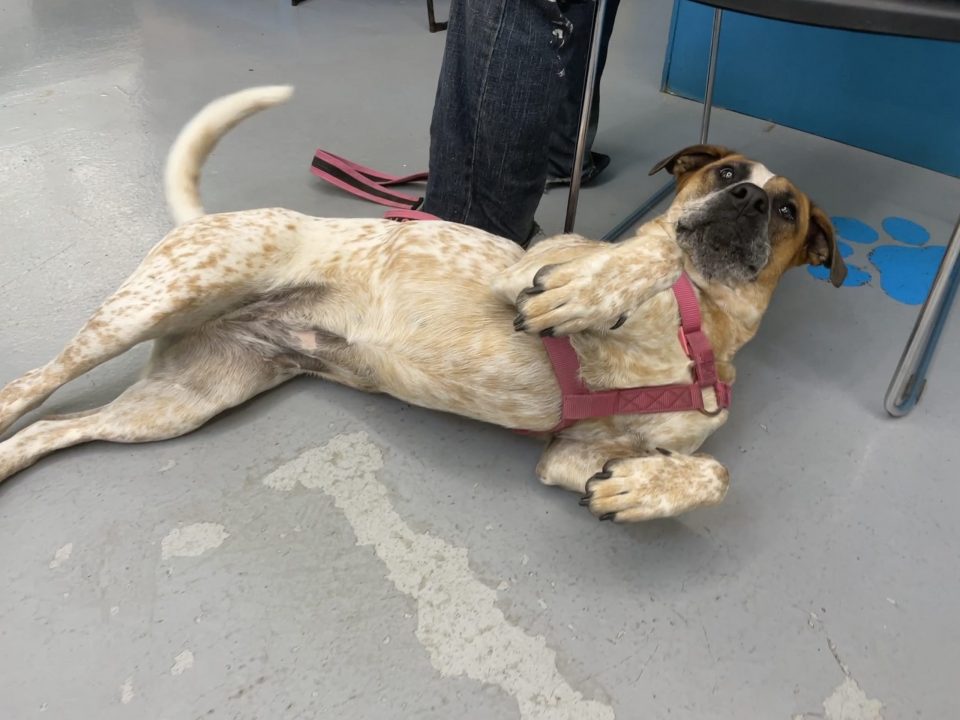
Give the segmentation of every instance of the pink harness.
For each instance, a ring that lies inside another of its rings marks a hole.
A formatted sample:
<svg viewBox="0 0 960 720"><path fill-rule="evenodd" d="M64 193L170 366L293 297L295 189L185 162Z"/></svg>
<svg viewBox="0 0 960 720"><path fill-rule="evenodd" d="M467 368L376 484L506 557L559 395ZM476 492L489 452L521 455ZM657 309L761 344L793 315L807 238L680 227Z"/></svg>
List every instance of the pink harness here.
<svg viewBox="0 0 960 720"><path fill-rule="evenodd" d="M697 410L704 414L713 415L730 406L732 392L730 385L719 380L711 344L701 328L701 316L697 297L689 277L683 273L672 288L677 301L680 316L679 341L686 354L692 361L693 383L592 391L585 386L580 376L580 363L568 337L544 337L543 342L554 369L562 394L562 420L551 432L556 432L584 419L629 414L648 414ZM706 411L702 392L712 387L716 395L717 410Z"/></svg>
<svg viewBox="0 0 960 720"><path fill-rule="evenodd" d="M568 337L543 337L542 341L552 365L562 394L561 421L549 432L558 432L581 420L628 414L651 414L667 412L698 411L707 415L716 415L731 405L732 386L719 380L712 346L702 329L699 302L690 278L684 272L672 287L678 305L680 324L678 336L682 348L692 362L693 383L592 391L582 382L580 361ZM388 189L393 186L427 179L426 172L405 176L393 176L370 169L321 150L317 150L311 170L315 175L353 194L374 202L396 208L385 213L384 218L400 221L442 219L416 209L423 199ZM706 411L703 393L712 388L715 394L717 410Z"/></svg>

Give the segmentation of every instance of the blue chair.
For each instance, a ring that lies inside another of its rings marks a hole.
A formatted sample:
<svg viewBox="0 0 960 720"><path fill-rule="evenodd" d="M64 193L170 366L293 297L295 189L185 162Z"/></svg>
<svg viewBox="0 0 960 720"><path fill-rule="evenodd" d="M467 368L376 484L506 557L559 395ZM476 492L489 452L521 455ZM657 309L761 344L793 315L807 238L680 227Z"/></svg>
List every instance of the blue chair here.
<svg viewBox="0 0 960 720"><path fill-rule="evenodd" d="M699 142L707 143L723 12L729 10L774 19L832 28L939 40L960 41L960 3L956 0L696 0L715 9L703 112ZM931 361L960 282L960 219L958 219L936 277L907 342L885 397L884 407L891 416L900 417L910 412L922 396ZM566 214L565 231L572 231L575 220L591 103L584 103L581 114L580 131ZM605 240L614 241L649 213L673 191L672 181L658 191L604 236ZM592 42L584 96L592 98L598 58L598 43ZM607 0L596 0L593 31L602 26Z"/></svg>

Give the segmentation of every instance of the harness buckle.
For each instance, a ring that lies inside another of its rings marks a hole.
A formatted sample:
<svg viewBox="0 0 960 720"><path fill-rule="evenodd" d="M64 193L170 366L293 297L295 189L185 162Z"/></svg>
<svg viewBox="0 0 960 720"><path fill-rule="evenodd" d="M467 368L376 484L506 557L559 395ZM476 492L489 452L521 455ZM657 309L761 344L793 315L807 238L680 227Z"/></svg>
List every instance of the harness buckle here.
<svg viewBox="0 0 960 720"><path fill-rule="evenodd" d="M721 395L721 390L719 384L711 386L703 386L696 384L690 388L694 394L694 401L695 409L701 414L707 417L716 417L725 409ZM713 390L717 408L712 411L705 409L704 393L708 388Z"/></svg>

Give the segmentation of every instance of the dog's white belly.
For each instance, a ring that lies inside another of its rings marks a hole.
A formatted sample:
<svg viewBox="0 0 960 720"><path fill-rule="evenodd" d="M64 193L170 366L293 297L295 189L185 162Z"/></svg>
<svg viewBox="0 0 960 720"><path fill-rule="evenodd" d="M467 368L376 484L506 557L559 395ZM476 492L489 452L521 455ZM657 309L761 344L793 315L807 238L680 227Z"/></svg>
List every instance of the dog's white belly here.
<svg viewBox="0 0 960 720"><path fill-rule="evenodd" d="M443 303L434 293L450 289L444 286L421 285L409 292L376 292L369 305L338 328L349 345L356 350L359 362L370 371L376 389L415 404L512 427L547 430L558 421L559 397L552 369L539 340L512 330L512 312L490 297L478 303L476 292L470 294L474 302L467 304L455 299ZM382 312L389 306L389 317Z"/></svg>
<svg viewBox="0 0 960 720"><path fill-rule="evenodd" d="M516 309L490 292L491 278L516 261L523 251L509 241L466 226L440 222L406 223L372 220L333 220L304 218L299 225L305 236L292 273L300 281L324 287L324 294L308 318L297 318L303 352L310 352L310 330L319 329L343 339L350 351L324 361L351 365L320 374L340 382L391 395L414 404L511 427L548 430L559 421L559 390L541 341L514 330L512 322Z"/></svg>

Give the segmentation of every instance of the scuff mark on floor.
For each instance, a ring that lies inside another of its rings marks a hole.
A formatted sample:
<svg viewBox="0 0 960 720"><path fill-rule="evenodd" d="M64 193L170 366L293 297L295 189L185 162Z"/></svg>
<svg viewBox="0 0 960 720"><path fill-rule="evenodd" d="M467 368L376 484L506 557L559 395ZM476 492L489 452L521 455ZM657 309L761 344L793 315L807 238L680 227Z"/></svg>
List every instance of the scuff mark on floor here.
<svg viewBox="0 0 960 720"><path fill-rule="evenodd" d="M229 535L222 524L203 522L188 525L172 529L161 541L161 556L164 560L174 557L195 557L220 546Z"/></svg>
<svg viewBox="0 0 960 720"><path fill-rule="evenodd" d="M54 569L58 568L67 561L68 561L72 554L73 548L73 543L67 543L56 551L52 559L49 563L49 568Z"/></svg>
<svg viewBox="0 0 960 720"><path fill-rule="evenodd" d="M193 667L194 663L194 656L191 650L185 649L174 658L174 663L170 669L170 675L177 676L182 674L187 670Z"/></svg>
<svg viewBox="0 0 960 720"><path fill-rule="evenodd" d="M307 488L319 489L331 497L349 521L360 545L372 546L388 570L388 577L400 591L418 601L418 624L416 635L428 652L432 664L443 677L466 676L477 681L496 685L516 699L522 720L613 720L614 710L605 703L586 699L558 672L555 651L548 647L543 636L530 635L507 620L496 604L496 591L483 584L470 569L466 551L429 534L414 532L393 509L386 487L375 477L383 466L381 450L363 432L339 435L323 446L305 452L267 476L262 484L279 491L291 491L298 483Z"/></svg>

